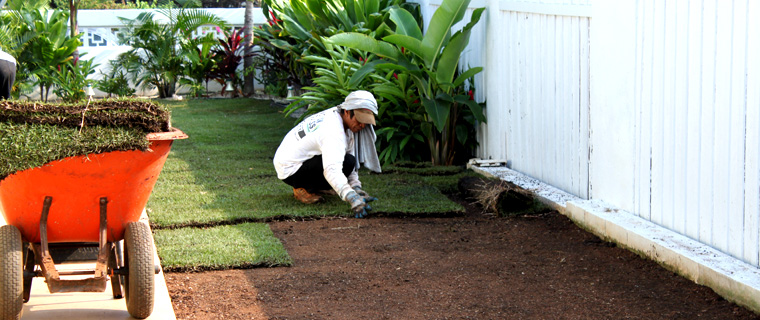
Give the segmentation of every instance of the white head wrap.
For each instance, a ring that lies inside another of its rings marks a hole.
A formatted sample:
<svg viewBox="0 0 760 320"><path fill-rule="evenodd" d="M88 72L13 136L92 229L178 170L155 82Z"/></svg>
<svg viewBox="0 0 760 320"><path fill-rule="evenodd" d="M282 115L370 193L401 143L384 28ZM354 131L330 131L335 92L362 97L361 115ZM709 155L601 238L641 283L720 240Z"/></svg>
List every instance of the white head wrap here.
<svg viewBox="0 0 760 320"><path fill-rule="evenodd" d="M364 90L358 90L352 92L346 96L345 100L340 106L341 109L348 110L352 110L362 108L371 110L376 116L378 113L378 108L376 100L373 95L369 92Z"/></svg>
<svg viewBox="0 0 760 320"><path fill-rule="evenodd" d="M372 125L366 125L363 129L355 134L354 154L357 156L357 170L362 163L366 168L375 172L381 172L381 168L375 145L376 135ZM348 110L360 109L361 108L371 110L376 116L378 113L378 108L376 100L370 92L364 90L352 91L345 99L345 101L338 108Z"/></svg>

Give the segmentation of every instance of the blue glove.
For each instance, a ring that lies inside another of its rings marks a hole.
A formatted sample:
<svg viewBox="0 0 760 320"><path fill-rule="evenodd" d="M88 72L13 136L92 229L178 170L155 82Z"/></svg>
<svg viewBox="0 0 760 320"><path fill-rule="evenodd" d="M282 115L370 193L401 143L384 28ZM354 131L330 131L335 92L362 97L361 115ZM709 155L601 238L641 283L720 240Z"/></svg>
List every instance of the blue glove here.
<svg viewBox="0 0 760 320"><path fill-rule="evenodd" d="M353 191L348 194L346 198L347 202L351 205L351 209L355 216L355 218L364 218L367 214L372 208L368 205L364 198L354 191Z"/></svg>
<svg viewBox="0 0 760 320"><path fill-rule="evenodd" d="M354 186L356 187L353 187L354 191L359 195L364 198L365 203L368 203L373 201L378 200L378 198L371 196L365 191L358 186Z"/></svg>

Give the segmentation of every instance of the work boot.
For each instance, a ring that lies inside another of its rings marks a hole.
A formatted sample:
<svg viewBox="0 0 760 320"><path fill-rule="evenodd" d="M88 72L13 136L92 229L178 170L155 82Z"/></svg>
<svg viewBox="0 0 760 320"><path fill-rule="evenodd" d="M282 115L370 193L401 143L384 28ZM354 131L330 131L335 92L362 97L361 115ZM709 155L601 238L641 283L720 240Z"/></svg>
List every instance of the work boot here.
<svg viewBox="0 0 760 320"><path fill-rule="evenodd" d="M306 189L302 188L294 188L293 190L295 198L303 203L308 204L312 204L318 202L322 200L322 197L318 195L310 193Z"/></svg>

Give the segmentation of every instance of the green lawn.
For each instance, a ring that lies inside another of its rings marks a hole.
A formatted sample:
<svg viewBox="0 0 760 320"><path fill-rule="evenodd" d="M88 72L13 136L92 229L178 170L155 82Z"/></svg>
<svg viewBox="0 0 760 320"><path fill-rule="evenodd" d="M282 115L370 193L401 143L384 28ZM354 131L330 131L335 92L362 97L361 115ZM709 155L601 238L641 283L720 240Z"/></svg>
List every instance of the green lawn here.
<svg viewBox="0 0 760 320"><path fill-rule="evenodd" d="M323 204L305 205L294 199L291 187L277 179L272 163L272 157L282 138L294 124L294 119L284 117L281 108L271 106L269 102L249 99L207 99L165 103L171 108L173 125L189 135L189 139L175 141L168 159L152 193L147 209L155 234L156 243L164 268L180 270L191 269L218 269L231 267L287 265L291 262L281 244L272 234L265 222L281 217L350 216L349 207L336 196L328 196ZM418 215L463 212L463 207L449 200L441 191L453 191L460 176L474 173L455 168L443 168L437 172L445 176L429 175L430 169L399 168L389 167L388 173L376 174L363 170L359 174L366 191L380 199L371 205L376 213Z"/></svg>

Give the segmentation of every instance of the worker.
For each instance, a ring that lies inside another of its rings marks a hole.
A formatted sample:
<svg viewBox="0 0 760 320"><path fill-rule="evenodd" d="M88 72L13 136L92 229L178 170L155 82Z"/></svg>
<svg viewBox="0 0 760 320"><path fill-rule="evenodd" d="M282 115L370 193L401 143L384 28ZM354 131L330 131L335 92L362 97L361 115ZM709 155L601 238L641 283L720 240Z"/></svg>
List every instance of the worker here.
<svg viewBox="0 0 760 320"><path fill-rule="evenodd" d="M276 151L273 161L278 177L292 187L295 198L304 203L311 204L323 200L322 195L336 194L344 201L348 202L355 217L363 219L371 208L368 203L377 199L363 190L357 171L362 164L371 171L381 172L375 145L376 136L373 127L378 110L376 99L369 91L360 90L351 92L341 104L308 117L289 131Z"/></svg>
<svg viewBox="0 0 760 320"><path fill-rule="evenodd" d="M13 85L14 85L16 73L16 61L14 57L4 51L0 47L0 99L10 99Z"/></svg>

